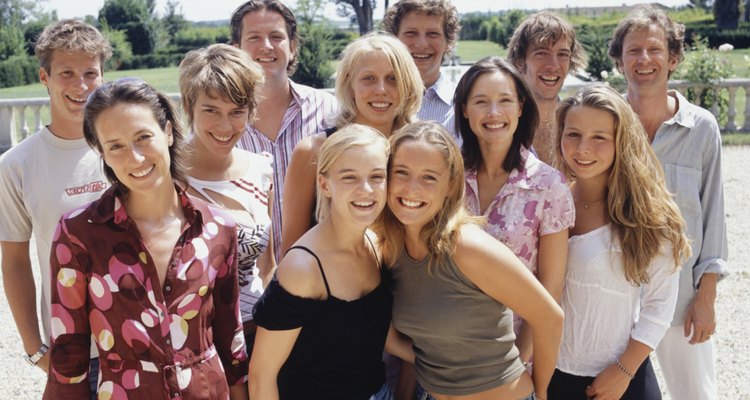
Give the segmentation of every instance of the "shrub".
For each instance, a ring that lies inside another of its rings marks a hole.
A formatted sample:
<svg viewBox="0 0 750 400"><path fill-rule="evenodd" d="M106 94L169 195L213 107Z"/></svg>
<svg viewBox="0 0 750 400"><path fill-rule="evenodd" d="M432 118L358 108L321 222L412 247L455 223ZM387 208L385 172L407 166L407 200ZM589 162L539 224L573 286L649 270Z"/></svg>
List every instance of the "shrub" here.
<svg viewBox="0 0 750 400"><path fill-rule="evenodd" d="M334 72L334 67L331 61L335 58L334 54L336 50L332 42L333 32L331 28L323 24L302 24L300 27L300 33L303 39L303 43L298 53L298 67L292 78L296 82L317 88L326 88L332 86L332 76Z"/></svg>
<svg viewBox="0 0 750 400"><path fill-rule="evenodd" d="M608 55L608 45L611 35L609 30L600 26L583 25L579 30L580 34L579 39L586 51L588 59L586 70L592 80L602 80L607 79L602 76L602 72L608 72L613 70L614 64Z"/></svg>
<svg viewBox="0 0 750 400"><path fill-rule="evenodd" d="M32 57L24 55L10 57L9 59L0 62L0 87L10 87L26 85L37 82L38 78L39 65L37 60Z"/></svg>
<svg viewBox="0 0 750 400"><path fill-rule="evenodd" d="M124 31L118 30L114 30L107 28L102 29L103 34L109 41L113 51L112 57L107 62L104 69L110 71L121 69L122 65L131 62L133 55L131 46Z"/></svg>

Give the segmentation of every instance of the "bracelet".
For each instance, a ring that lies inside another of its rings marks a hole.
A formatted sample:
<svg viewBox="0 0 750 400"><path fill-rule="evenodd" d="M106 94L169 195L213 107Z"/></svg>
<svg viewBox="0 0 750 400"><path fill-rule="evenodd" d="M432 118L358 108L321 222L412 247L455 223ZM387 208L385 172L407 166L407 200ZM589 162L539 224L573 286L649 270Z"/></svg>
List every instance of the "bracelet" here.
<svg viewBox="0 0 750 400"><path fill-rule="evenodd" d="M615 362L615 363L623 373L627 375L631 380L634 378L634 374L632 373L617 359Z"/></svg>

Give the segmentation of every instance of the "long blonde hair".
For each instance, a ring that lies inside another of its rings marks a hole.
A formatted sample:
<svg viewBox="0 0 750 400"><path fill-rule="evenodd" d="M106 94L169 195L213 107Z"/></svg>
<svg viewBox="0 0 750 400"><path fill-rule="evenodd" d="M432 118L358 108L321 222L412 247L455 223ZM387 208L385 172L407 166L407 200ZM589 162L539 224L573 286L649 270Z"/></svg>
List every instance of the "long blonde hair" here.
<svg viewBox="0 0 750 400"><path fill-rule="evenodd" d="M389 162L389 178L391 174L393 157L401 145L407 142L420 142L428 144L441 152L448 169L449 186L447 196L439 212L432 218L431 222L425 225L420 232L420 239L430 250L431 257L428 265L428 269L440 264L454 253L458 237L458 233L461 226L468 223L478 223L483 219L470 216L464 206L465 188L464 167L459 148L448 132L439 124L429 121L423 121L407 125L396 132L390 137L391 149L391 158ZM403 225L395 216L387 206L373 227L379 237L386 263L391 266L402 256L405 250L405 230Z"/></svg>
<svg viewBox="0 0 750 400"><path fill-rule="evenodd" d="M610 113L615 119L615 155L607 183L607 207L614 231L622 247L623 261L623 271L627 280L635 285L649 283L648 266L659 253L662 245L668 242L672 247L672 254L676 268L692 253L685 232L685 224L671 193L667 190L663 171L638 117L624 98L613 89L605 85L592 85L584 88L576 95L562 101L556 109L557 135L557 167L569 177L573 178L573 172L563 161L560 145L568 111L575 106L589 107Z"/></svg>

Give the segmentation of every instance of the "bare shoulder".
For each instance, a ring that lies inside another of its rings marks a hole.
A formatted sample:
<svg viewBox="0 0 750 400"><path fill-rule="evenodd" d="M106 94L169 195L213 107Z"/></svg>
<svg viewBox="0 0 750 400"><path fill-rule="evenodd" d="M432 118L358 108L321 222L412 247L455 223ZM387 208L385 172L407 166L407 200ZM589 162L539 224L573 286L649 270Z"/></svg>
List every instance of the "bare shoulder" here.
<svg viewBox="0 0 750 400"><path fill-rule="evenodd" d="M365 235L366 237L373 246L373 250L379 263L383 261L383 257L381 248L379 238L375 232L371 229L367 229Z"/></svg>
<svg viewBox="0 0 750 400"><path fill-rule="evenodd" d="M454 256L454 260L463 273L470 277L487 269L487 266L493 265L493 270L502 270L515 264L520 264L515 267L522 266L520 262L510 250L502 243L487 233L479 226L475 224L465 224L460 229L459 235Z"/></svg>
<svg viewBox="0 0 750 400"><path fill-rule="evenodd" d="M302 249L297 248L293 248L288 251L279 264L276 272L276 276L279 282L284 289L293 295L305 298L323 299L326 295L325 287L317 260L313 255Z"/></svg>

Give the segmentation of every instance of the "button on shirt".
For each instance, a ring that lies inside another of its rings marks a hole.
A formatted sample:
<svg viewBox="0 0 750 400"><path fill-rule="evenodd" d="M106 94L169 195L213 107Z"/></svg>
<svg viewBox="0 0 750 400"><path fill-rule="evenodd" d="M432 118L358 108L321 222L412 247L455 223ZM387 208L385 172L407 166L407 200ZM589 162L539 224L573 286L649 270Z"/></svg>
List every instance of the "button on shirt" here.
<svg viewBox="0 0 750 400"><path fill-rule="evenodd" d="M51 260L52 272L52 340L50 352L50 371L44 399L89 399L88 369L90 337L94 337L100 354L101 372L98 394L120 399L149 397L191 399L228 398L228 386L246 381L247 363L242 325L239 317L236 245L236 228L229 215L179 190L179 196L186 220L186 224L174 248L162 292L154 263L134 223L127 215L118 186L113 186L98 200L85 207L68 212L62 218L53 237Z"/></svg>
<svg viewBox="0 0 750 400"><path fill-rule="evenodd" d="M268 137L251 125L247 125L245 131L237 145L240 148L255 153L267 152L273 156L274 164L274 174L273 178L274 200L272 211L272 219L274 246L276 259L280 261L281 234L282 218L281 213L283 201L283 190L286 172L294 148L300 140L307 136L311 136L333 126L333 121L338 109L338 105L334 96L324 91L315 89L289 81L292 95L292 100L284 114L281 127L275 141L271 141Z"/></svg>

